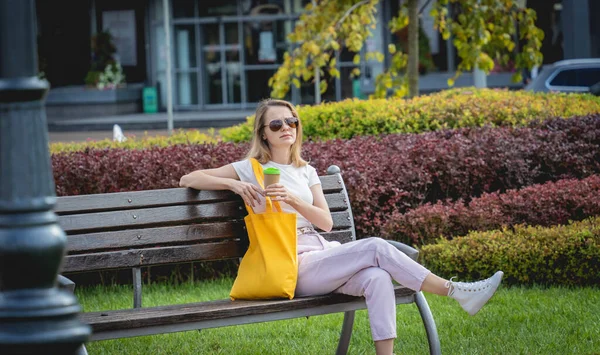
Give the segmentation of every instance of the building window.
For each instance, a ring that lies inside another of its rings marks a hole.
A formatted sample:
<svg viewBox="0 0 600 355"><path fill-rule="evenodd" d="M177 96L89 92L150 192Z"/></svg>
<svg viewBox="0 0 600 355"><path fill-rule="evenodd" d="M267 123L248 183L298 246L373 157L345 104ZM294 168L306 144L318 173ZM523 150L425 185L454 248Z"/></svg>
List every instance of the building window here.
<svg viewBox="0 0 600 355"><path fill-rule="evenodd" d="M238 0L199 0L199 17L207 17L230 16L234 16L238 14Z"/></svg>
<svg viewBox="0 0 600 355"><path fill-rule="evenodd" d="M173 84L175 109L213 107L218 106L247 108L265 98L270 97L271 89L268 85L269 80L283 62L284 53L293 47L286 37L294 30L295 22L310 0L170 0L172 21L171 54L173 61ZM166 60L162 0L151 0L150 10L152 45L152 69L154 82L160 85L160 94L163 104L166 103ZM337 54L337 68L342 74L342 78L332 78L326 72L320 80L328 82L328 90L321 95L322 101L332 101L357 95L358 78L351 77L350 72L356 66L352 63L355 54L344 50ZM303 84L301 89L291 88L287 100L293 99L295 103L315 103L314 82Z"/></svg>

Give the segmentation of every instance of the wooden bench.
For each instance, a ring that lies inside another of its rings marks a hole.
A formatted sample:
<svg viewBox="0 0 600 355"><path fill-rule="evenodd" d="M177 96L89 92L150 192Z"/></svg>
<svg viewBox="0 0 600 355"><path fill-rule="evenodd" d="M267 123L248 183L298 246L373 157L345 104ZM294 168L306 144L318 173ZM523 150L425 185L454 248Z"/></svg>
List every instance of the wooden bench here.
<svg viewBox="0 0 600 355"><path fill-rule="evenodd" d="M366 308L364 298L337 294L314 297L304 297L291 300L245 301L222 300L187 304L142 308L142 290L141 267L159 265L240 258L245 252L248 243L243 218L246 213L242 200L236 195L227 191L200 191L182 188L158 190L60 197L55 208L61 226L68 235L67 252L62 269L63 274L122 269L133 269L133 309L83 313L79 317L93 328L92 340L102 340L218 327L319 315L340 312L345 312L337 354L347 353L351 336L355 310ZM335 228L331 232L322 234L326 239L348 242L356 239L353 218L346 189L338 168L334 165L328 169L328 175L320 177L327 202L332 213ZM397 285L396 298L397 304L416 303L424 323L428 338L430 353L440 354L440 346L435 323L423 294ZM390 242L416 260L418 251L396 242Z"/></svg>

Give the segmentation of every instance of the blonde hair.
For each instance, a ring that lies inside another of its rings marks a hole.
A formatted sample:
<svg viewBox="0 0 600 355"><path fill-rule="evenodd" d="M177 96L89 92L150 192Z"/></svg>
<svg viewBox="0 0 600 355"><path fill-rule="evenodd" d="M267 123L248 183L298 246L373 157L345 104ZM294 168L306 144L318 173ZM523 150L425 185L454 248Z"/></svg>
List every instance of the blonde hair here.
<svg viewBox="0 0 600 355"><path fill-rule="evenodd" d="M266 99L259 103L255 113L254 132L251 147L247 155L247 158L255 158L262 164L264 164L271 160L271 152L267 140L262 139L263 133L265 128L265 119L266 113L270 107L287 107L295 118L298 118L298 122L296 130L296 140L292 145L290 151L290 158L293 165L297 167L305 166L307 163L301 156L302 134L302 126L300 122L299 116L294 106L290 103L284 100Z"/></svg>

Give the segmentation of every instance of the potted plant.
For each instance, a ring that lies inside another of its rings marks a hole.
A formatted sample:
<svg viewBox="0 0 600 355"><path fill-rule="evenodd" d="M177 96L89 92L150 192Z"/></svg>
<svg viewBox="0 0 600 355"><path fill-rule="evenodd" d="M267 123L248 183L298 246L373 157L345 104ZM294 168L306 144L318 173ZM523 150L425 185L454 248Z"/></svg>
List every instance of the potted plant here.
<svg viewBox="0 0 600 355"><path fill-rule="evenodd" d="M115 58L116 48L114 44L112 35L107 31L102 31L93 36L91 41L92 53L92 61L90 70L87 74L85 80L86 85L102 90L107 89L114 89L125 86L125 77L121 65Z"/></svg>

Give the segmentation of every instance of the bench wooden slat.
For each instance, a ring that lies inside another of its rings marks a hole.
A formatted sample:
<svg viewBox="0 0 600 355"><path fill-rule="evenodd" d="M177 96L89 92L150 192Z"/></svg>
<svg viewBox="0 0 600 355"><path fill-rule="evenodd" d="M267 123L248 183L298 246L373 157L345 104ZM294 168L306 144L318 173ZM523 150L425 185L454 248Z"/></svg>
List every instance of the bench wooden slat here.
<svg viewBox="0 0 600 355"><path fill-rule="evenodd" d="M93 251L103 251L127 248L140 248L152 245L167 245L200 243L225 239L238 238L245 234L243 220L228 222L222 222L153 228L82 234L69 236L67 240L67 251L69 255L78 254Z"/></svg>
<svg viewBox="0 0 600 355"><path fill-rule="evenodd" d="M74 255L65 257L62 269L62 273L93 271L169 264L174 263L183 263L195 261L205 261L226 259L240 257L244 254L247 246L245 242L241 241L226 241L228 242L208 243L184 246L174 246L155 248L148 248Z"/></svg>
<svg viewBox="0 0 600 355"><path fill-rule="evenodd" d="M327 175L325 176L319 176L320 180L321 180L322 188L325 194L341 192L342 190L342 182L337 176L333 175Z"/></svg>
<svg viewBox="0 0 600 355"><path fill-rule="evenodd" d="M205 204L137 209L115 211L65 215L60 217L59 224L67 234L88 233L94 231L109 231L118 229L159 227L174 224L181 224L198 223L202 221L214 221L215 219L238 218L246 213L240 200ZM331 211L347 210L347 200L341 192L325 196Z"/></svg>
<svg viewBox="0 0 600 355"><path fill-rule="evenodd" d="M164 189L101 194L83 195L59 197L54 210L57 214L62 215L77 213L77 214L140 208L168 206L187 204L209 203L213 202L238 199L235 194L229 191L201 191L184 188L173 188L169 189Z"/></svg>
<svg viewBox="0 0 600 355"><path fill-rule="evenodd" d="M184 206L176 206L153 208L83 214L61 216L59 220L60 225L67 234L72 234L99 230L106 231L121 229L147 227L158 227L176 223L179 224L216 220L214 219L236 218L240 218L240 208L242 208L242 204L236 201L231 201L211 204L192 205Z"/></svg>
<svg viewBox="0 0 600 355"><path fill-rule="evenodd" d="M158 248L145 248L71 255L65 257L62 272L66 273L139 267L175 263L182 263L196 261L206 261L242 257L246 250L247 245L246 241L225 241L227 242L207 243L179 246L162 246ZM327 240L336 240L342 242L352 241L352 234L350 230L322 233Z"/></svg>
<svg viewBox="0 0 600 355"><path fill-rule="evenodd" d="M334 194L329 194L325 195L325 198L328 204L329 208L331 212L339 211L343 211L348 209L348 202L346 196L342 193L336 193Z"/></svg>
<svg viewBox="0 0 600 355"><path fill-rule="evenodd" d="M320 233L326 240L331 241L337 241L341 243L345 243L353 241L353 234L351 230L340 230L342 231L322 232Z"/></svg>
<svg viewBox="0 0 600 355"><path fill-rule="evenodd" d="M229 191L200 191L184 188L173 188L169 189L164 189L103 194L99 194L72 196L59 197L54 210L57 214L62 215L109 211L129 209L135 209L151 207L162 207L186 204L208 203L229 200L239 200L239 197ZM335 176L320 176L321 182L325 194L336 193L342 190L341 181Z"/></svg>
<svg viewBox="0 0 600 355"><path fill-rule="evenodd" d="M352 227L352 221L350 220L350 216L349 212L345 211L341 212L332 212L331 214L333 221L333 228L334 230L341 229L346 229Z"/></svg>
<svg viewBox="0 0 600 355"><path fill-rule="evenodd" d="M312 308L326 305L350 302L360 298L341 294L329 294L322 296L297 298L292 300L238 301L222 300L197 303L112 311L92 312L80 314L80 319L85 323L91 325L94 333L109 330L121 330L144 327L161 326L172 324L194 322L251 315L275 313L295 310ZM395 291L397 297L402 297L414 295L414 291L402 286L396 286Z"/></svg>
<svg viewBox="0 0 600 355"><path fill-rule="evenodd" d="M135 229L107 232L81 234L77 235L70 235L67 241L67 250L69 255L80 254L88 252L117 250L125 248L141 248L149 246L166 245L176 245L198 243L236 238L246 238L243 219L233 221L175 226L141 229ZM348 212L333 212L332 216L335 230L351 228L350 216Z"/></svg>

